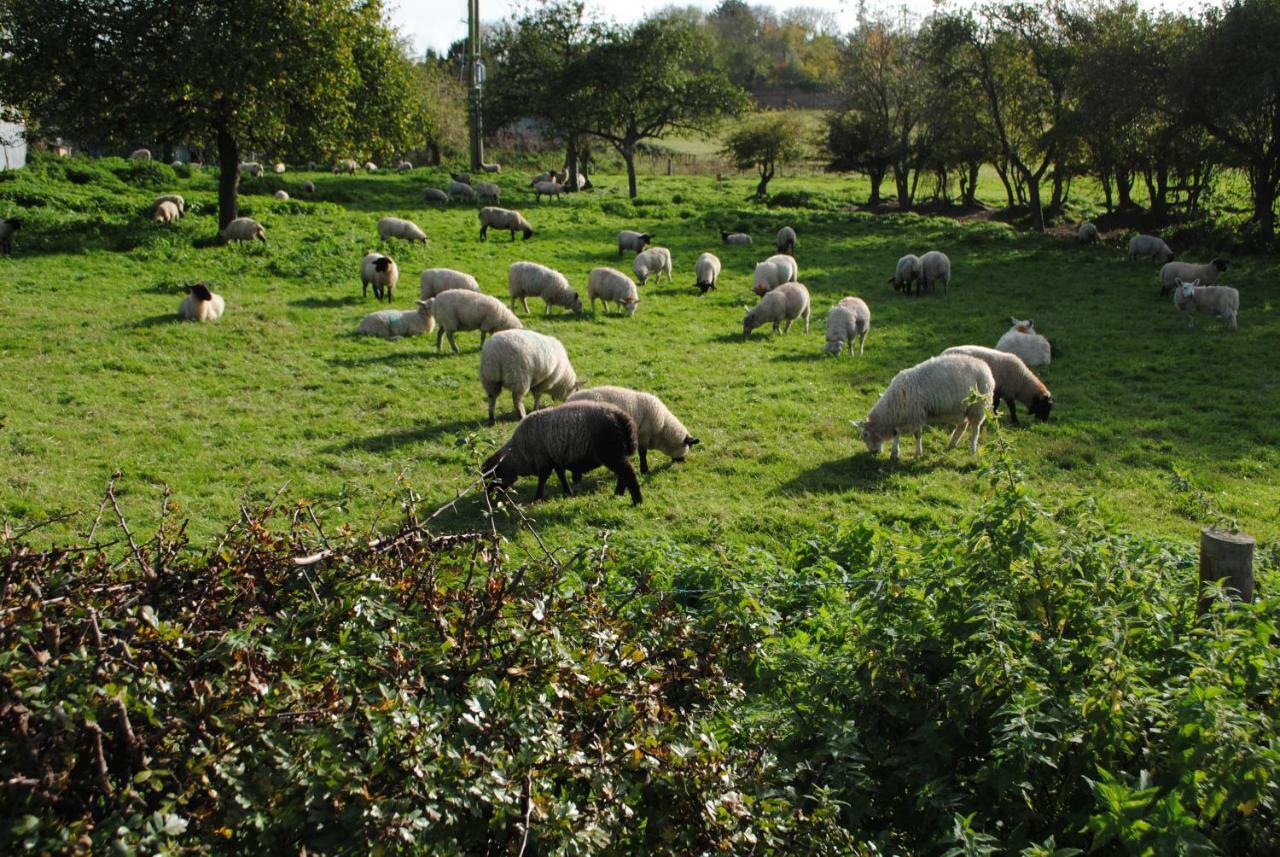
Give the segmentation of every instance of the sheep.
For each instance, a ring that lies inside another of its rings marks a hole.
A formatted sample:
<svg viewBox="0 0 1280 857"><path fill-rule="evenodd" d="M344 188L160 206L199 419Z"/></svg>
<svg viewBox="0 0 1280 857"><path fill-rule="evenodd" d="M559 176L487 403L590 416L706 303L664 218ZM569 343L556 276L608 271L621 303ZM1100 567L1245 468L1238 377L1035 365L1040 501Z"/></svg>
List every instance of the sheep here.
<svg viewBox="0 0 1280 857"><path fill-rule="evenodd" d="M1216 258L1207 263L1197 264L1186 262L1168 262L1160 270L1161 289L1160 296L1167 296L1175 289L1178 280L1190 281L1197 280L1204 286L1215 286L1220 275L1228 270L1228 262L1220 258Z"/></svg>
<svg viewBox="0 0 1280 857"><path fill-rule="evenodd" d="M362 297L367 298L369 287L372 283L376 300L381 301L385 293L387 302L392 303L394 288L398 281L398 267L391 257L375 252L369 252L362 260L360 272L362 287Z"/></svg>
<svg viewBox="0 0 1280 857"><path fill-rule="evenodd" d="M617 239L618 245L618 255L622 256L625 251L632 251L638 254L643 251L653 238L653 233L643 233L632 230L623 230L618 233Z"/></svg>
<svg viewBox="0 0 1280 857"><path fill-rule="evenodd" d="M391 217L382 217L377 224L377 228L380 238L385 241L394 237L409 241L426 243L427 237L424 231L414 222L406 219Z"/></svg>
<svg viewBox="0 0 1280 857"><path fill-rule="evenodd" d="M421 299L427 300L450 290L465 290L475 292L481 291L476 279L471 275L460 271L444 268L431 268L424 271L420 278L420 287Z"/></svg>
<svg viewBox="0 0 1280 857"><path fill-rule="evenodd" d="M475 189L468 183L460 182L452 179L447 185L446 191L450 201L457 199L473 200L475 196Z"/></svg>
<svg viewBox="0 0 1280 857"><path fill-rule="evenodd" d="M220 236L224 243L253 241L259 240L266 244L265 229L256 220L246 217L240 217L231 221L220 231Z"/></svg>
<svg viewBox="0 0 1280 857"><path fill-rule="evenodd" d="M919 283L921 275L921 261L919 257L909 253L899 259L895 269L895 274L887 281L893 285L895 291L909 291L912 282L917 283L917 294L920 288Z"/></svg>
<svg viewBox="0 0 1280 857"><path fill-rule="evenodd" d="M610 267L597 267L590 272L588 280L587 291L593 314L595 310L595 301L599 297L607 314L610 301L618 304L619 310L630 316L635 313L639 300L636 284L622 272Z"/></svg>
<svg viewBox="0 0 1280 857"><path fill-rule="evenodd" d="M942 354L960 354L976 358L987 364L992 373L995 385L993 393L993 412L997 412L1002 399L1006 402L1012 424L1019 424L1015 403L1021 402L1038 421L1046 421L1055 402L1049 390L1016 354L976 345L949 347Z"/></svg>
<svg viewBox="0 0 1280 857"><path fill-rule="evenodd" d="M1028 367L1047 365L1051 362L1053 348L1048 340L1035 332L1033 320L1012 319L1013 326L997 341L996 350L1018 355Z"/></svg>
<svg viewBox="0 0 1280 857"><path fill-rule="evenodd" d="M308 180L303 183L302 187L303 193L311 194L315 192L316 187L313 181Z"/></svg>
<svg viewBox="0 0 1280 857"><path fill-rule="evenodd" d="M534 183L535 197L539 203L543 195L555 198L559 198L563 191L563 186L557 182L548 180Z"/></svg>
<svg viewBox="0 0 1280 857"><path fill-rule="evenodd" d="M175 169L177 169L184 166L183 162L177 159L170 162L170 166Z"/></svg>
<svg viewBox="0 0 1280 857"><path fill-rule="evenodd" d="M423 192L422 198L424 202L429 202L445 204L449 203L449 196L445 191L435 188L426 188Z"/></svg>
<svg viewBox="0 0 1280 857"><path fill-rule="evenodd" d="M396 169L400 173L411 171L414 167L412 163L406 160L399 162Z"/></svg>
<svg viewBox="0 0 1280 857"><path fill-rule="evenodd" d="M6 255L11 254L13 247L13 239L14 235L21 227L23 223L21 219L17 218L8 218L0 222L0 252Z"/></svg>
<svg viewBox="0 0 1280 857"><path fill-rule="evenodd" d="M516 299L520 300L526 313L530 312L526 299L531 296L537 296L543 298L548 315L553 305L563 307L579 314L583 311L580 299L563 274L540 264L522 261L514 263L509 267L508 285L512 311L514 311Z"/></svg>
<svg viewBox="0 0 1280 857"><path fill-rule="evenodd" d="M1238 330L1237 318L1239 303L1239 294L1236 289L1225 286L1201 286L1199 281L1185 282L1179 278L1174 295L1174 305L1188 315L1189 327L1194 328L1194 315L1197 311L1217 315L1223 318L1229 330Z"/></svg>
<svg viewBox="0 0 1280 857"><path fill-rule="evenodd" d="M1078 227L1077 237L1080 244L1089 244L1096 243L1099 239L1099 231L1096 225L1090 221L1085 221Z"/></svg>
<svg viewBox="0 0 1280 857"><path fill-rule="evenodd" d="M798 267L794 259L787 255L779 254L770 257L764 261L756 265L754 272L754 283L753 290L756 294L762 296L786 282L798 282Z"/></svg>
<svg viewBox="0 0 1280 857"><path fill-rule="evenodd" d="M186 286L187 295L180 304L177 314L178 319L184 321L208 322L217 321L224 312L225 304L223 297L212 292L206 284L202 283Z"/></svg>
<svg viewBox="0 0 1280 857"><path fill-rule="evenodd" d="M730 233L722 229L720 230L723 244L734 246L745 246L752 244L752 239L750 235L745 233Z"/></svg>
<svg viewBox="0 0 1280 857"><path fill-rule="evenodd" d="M939 251L929 251L920 257L920 284L926 290L936 287L936 283L940 281L944 284L944 292L949 286L951 275L951 262L945 254Z"/></svg>
<svg viewBox="0 0 1280 857"><path fill-rule="evenodd" d="M156 223L163 224L169 224L177 221L181 217L180 212L176 204L171 201L166 200L161 202L155 206L155 211L153 216Z"/></svg>
<svg viewBox="0 0 1280 857"><path fill-rule="evenodd" d="M720 260L713 253L705 252L698 257L694 265L695 281L694 286L700 289L700 293L705 295L708 290L715 289L722 268Z"/></svg>
<svg viewBox="0 0 1280 857"><path fill-rule="evenodd" d="M157 196L153 202L153 213L164 202L169 202L175 205L178 211L179 217L185 216L185 200L181 195L175 194L167 194L165 195Z"/></svg>
<svg viewBox="0 0 1280 857"><path fill-rule="evenodd" d="M501 164L497 163L482 163L481 168L484 173L495 174L501 173Z"/></svg>
<svg viewBox="0 0 1280 857"><path fill-rule="evenodd" d="M418 307L414 310L402 311L389 309L376 311L366 316L360 323L357 329L357 334L372 335L388 339L416 336L431 332L434 327L434 320L425 302L417 301Z"/></svg>
<svg viewBox="0 0 1280 857"><path fill-rule="evenodd" d="M434 316L437 327L437 352L442 351L443 338L447 336L453 353L460 353L453 334L459 331L479 330L481 347L488 335L498 331L523 328L523 324L501 301L488 295L464 289L453 289L444 292L426 301L428 312Z"/></svg>
<svg viewBox="0 0 1280 857"><path fill-rule="evenodd" d="M481 181L475 183L473 187L478 199L491 201L496 204L500 202L501 194L501 189L496 183Z"/></svg>
<svg viewBox="0 0 1280 857"><path fill-rule="evenodd" d="M797 241L797 237L794 229L789 226L784 226L778 232L776 236L775 245L778 253L794 256Z"/></svg>
<svg viewBox="0 0 1280 857"><path fill-rule="evenodd" d="M845 297L829 310L827 317L826 351L834 357L839 357L846 343L852 357L855 338L858 343L858 355L862 355L866 337L869 332L871 317L869 308L864 301L856 297Z"/></svg>
<svg viewBox="0 0 1280 857"><path fill-rule="evenodd" d="M672 282L672 260L670 251L663 247L650 247L634 256L633 269L641 284L646 284L648 278L652 276L660 277L661 273L666 273L668 283Z"/></svg>
<svg viewBox="0 0 1280 857"><path fill-rule="evenodd" d="M249 175L256 178L260 178L263 174L263 168L261 164L256 162L243 162L239 164L239 171L241 175Z"/></svg>
<svg viewBox="0 0 1280 857"><path fill-rule="evenodd" d="M331 171L336 174L355 174L359 167L358 163L353 159L348 158L337 161Z"/></svg>
<svg viewBox="0 0 1280 857"><path fill-rule="evenodd" d="M273 198L278 201L288 201L290 198L288 192L282 189L280 189L273 194Z"/></svg>
<svg viewBox="0 0 1280 857"><path fill-rule="evenodd" d="M363 166L366 171L372 173L376 172L379 169L376 163L371 161L367 161Z"/></svg>
<svg viewBox="0 0 1280 857"><path fill-rule="evenodd" d="M495 401L504 387L511 392L515 410L521 421L527 416L523 401L528 392L534 393L534 410L539 409L542 395L548 395L560 402L578 388L578 380L563 345L558 339L526 329L515 329L495 332L481 348L480 378L488 398L488 425L495 423Z"/></svg>
<svg viewBox="0 0 1280 857"><path fill-rule="evenodd" d="M931 421L958 421L952 433L948 449L954 448L967 425L970 430L971 452L976 455L980 431L992 399L995 383L990 367L979 359L965 355L945 355L932 358L896 374L889 386L871 409L866 419L854 422L870 453L878 454L886 440L892 438L891 463L899 460L899 437L902 432L914 433L917 458L923 454L922 433L924 425Z"/></svg>
<svg viewBox="0 0 1280 857"><path fill-rule="evenodd" d="M617 476L615 495L620 496L628 490L633 505L641 504L642 498L639 483L629 459L637 447L637 428L631 417L614 406L597 402L586 401L555 407L529 416L519 424L506 444L484 462L483 471L492 475L496 487L506 491L520 476L535 475L539 478L534 500L544 498L546 483L552 472L556 473L566 496L574 495L565 471L573 472L575 482L584 473L604 465Z"/></svg>
<svg viewBox="0 0 1280 857"><path fill-rule="evenodd" d="M485 207L480 209L479 216L481 225L480 234L480 240L487 240L487 233L490 228L510 231L512 243L518 230L522 232L523 240L527 241L535 232L532 227L520 212L496 207Z"/></svg>
<svg viewBox="0 0 1280 857"><path fill-rule="evenodd" d="M1156 236L1146 235L1135 235L1129 240L1127 258L1132 261L1145 256L1149 257L1156 261L1165 262L1170 262L1174 260L1174 254L1165 242Z"/></svg>
<svg viewBox="0 0 1280 857"><path fill-rule="evenodd" d="M141 148L131 152L128 159L139 160L143 160L148 161L152 160L152 154L150 150L146 148Z"/></svg>
<svg viewBox="0 0 1280 857"><path fill-rule="evenodd" d="M554 180L555 174L549 171L545 171L533 177L530 181L529 186L532 187L536 186L539 182L550 181Z"/></svg>
<svg viewBox="0 0 1280 857"><path fill-rule="evenodd" d="M748 338L752 330L770 322L773 330L776 334L785 321L785 326L781 327L781 332L786 333L795 319L803 317L805 324L805 333L809 333L810 323L810 296L806 287L799 283L784 283L763 296L755 307L747 308L743 320L743 339Z"/></svg>
<svg viewBox="0 0 1280 857"><path fill-rule="evenodd" d="M685 427L655 394L614 386L601 386L576 392L570 395L567 402L592 401L613 405L628 414L635 422L637 429L637 441L642 475L648 473L647 451L653 449L661 451L676 462L683 462L691 447L699 443L699 439L691 436Z"/></svg>
<svg viewBox="0 0 1280 857"><path fill-rule="evenodd" d="M470 174L466 172L456 172L451 175L452 180L463 184L472 185L472 178Z"/></svg>
<svg viewBox="0 0 1280 857"><path fill-rule="evenodd" d="M277 162L273 168L275 174L280 175L284 174L286 171L286 164Z"/></svg>

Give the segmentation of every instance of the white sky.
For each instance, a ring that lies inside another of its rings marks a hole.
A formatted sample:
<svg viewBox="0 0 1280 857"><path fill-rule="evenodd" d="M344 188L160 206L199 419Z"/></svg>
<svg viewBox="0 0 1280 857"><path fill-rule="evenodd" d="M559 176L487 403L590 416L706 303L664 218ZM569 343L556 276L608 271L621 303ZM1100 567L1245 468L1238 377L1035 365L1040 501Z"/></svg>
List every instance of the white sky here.
<svg viewBox="0 0 1280 857"><path fill-rule="evenodd" d="M388 0L391 18L404 35L409 36L420 53L430 47L439 52L445 51L451 43L465 36L467 0ZM714 9L719 0L591 0L587 0L588 7L601 17L622 22L634 21L658 9L673 5L702 7L706 12ZM858 0L797 0L793 2L756 2L749 0L750 5L772 6L778 13L795 6L816 7L833 13L842 31L851 30L856 21ZM509 17L513 11L534 4L537 0L518 0L512 3L501 0L480 0L482 21L497 20ZM934 0L865 0L868 10L898 10L905 6L921 18L935 7ZM1157 9L1193 10L1205 5L1207 0L1139 0L1142 6ZM945 5L956 7L978 5L981 0L950 0Z"/></svg>

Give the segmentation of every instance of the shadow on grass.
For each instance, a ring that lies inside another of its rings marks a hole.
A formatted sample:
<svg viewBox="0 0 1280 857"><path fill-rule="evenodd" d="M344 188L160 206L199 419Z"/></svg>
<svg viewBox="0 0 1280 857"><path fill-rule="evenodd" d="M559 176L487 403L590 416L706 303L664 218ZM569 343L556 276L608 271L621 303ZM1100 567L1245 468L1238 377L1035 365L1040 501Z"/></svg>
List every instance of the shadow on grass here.
<svg viewBox="0 0 1280 857"><path fill-rule="evenodd" d="M775 355L769 359L775 362L812 363L822 361L826 361L835 359L825 349L802 353L792 353Z"/></svg>
<svg viewBox="0 0 1280 857"><path fill-rule="evenodd" d="M785 494L798 494L817 493L840 494L855 490L872 490L880 488L887 479L895 473L910 474L929 473L945 462L941 454L930 455L927 449L925 456L919 460L909 456L912 452L904 450L904 457L896 464L891 464L886 454L875 456L863 450L844 458L827 461L800 473L792 479L780 485L778 489Z"/></svg>
<svg viewBox="0 0 1280 857"><path fill-rule="evenodd" d="M436 359L446 355L437 354L434 347L418 351L401 351L385 352L363 357L348 357L330 358L327 362L332 366L346 368L357 368L381 364L400 364L415 361ZM351 337L367 338L360 334L351 333Z"/></svg>
<svg viewBox="0 0 1280 857"><path fill-rule="evenodd" d="M479 429L484 423L483 415L479 415L475 418L456 420L440 423L425 423L413 427L401 428L369 436L352 438L340 443L321 448L320 452L329 453L349 452L358 450L377 453L385 452L406 446L415 445L469 429Z"/></svg>
<svg viewBox="0 0 1280 857"><path fill-rule="evenodd" d="M290 301L288 306L303 308L332 308L349 306L366 303L366 299L359 295L352 294L343 296L329 297L308 297Z"/></svg>

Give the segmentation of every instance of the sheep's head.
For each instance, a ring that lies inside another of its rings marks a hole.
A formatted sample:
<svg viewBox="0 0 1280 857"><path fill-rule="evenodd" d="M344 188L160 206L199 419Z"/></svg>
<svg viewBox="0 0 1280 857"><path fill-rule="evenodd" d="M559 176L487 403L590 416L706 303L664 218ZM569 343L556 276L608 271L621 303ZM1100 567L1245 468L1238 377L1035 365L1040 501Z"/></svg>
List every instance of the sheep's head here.
<svg viewBox="0 0 1280 857"><path fill-rule="evenodd" d="M572 300L569 307L575 314L581 314L583 310L580 297L575 290L572 294Z"/></svg>
<svg viewBox="0 0 1280 857"><path fill-rule="evenodd" d="M686 434L682 440L673 446L664 448L661 450L677 462L683 462L691 447L699 443L699 439Z"/></svg>
<svg viewBox="0 0 1280 857"><path fill-rule="evenodd" d="M1035 332L1034 325L1034 321L1030 319L1021 320L1015 319L1011 319L1013 326L1019 333L1030 334Z"/></svg>
<svg viewBox="0 0 1280 857"><path fill-rule="evenodd" d="M19 218L7 218L4 222L9 228L10 233L16 231L23 225L23 221Z"/></svg>
<svg viewBox="0 0 1280 857"><path fill-rule="evenodd" d="M1180 278L1176 280L1177 286L1174 295L1175 301L1183 301L1192 299L1194 295L1194 290L1200 284L1200 280L1198 279L1188 283Z"/></svg>
<svg viewBox="0 0 1280 857"><path fill-rule="evenodd" d="M375 260L374 265L375 272L386 274L393 263L391 257L382 256Z"/></svg>
<svg viewBox="0 0 1280 857"><path fill-rule="evenodd" d="M875 431L869 420L859 420L854 422L854 426L858 429L863 440L866 445L869 452L873 454L879 454L883 447L884 442L893 435L885 436Z"/></svg>
<svg viewBox="0 0 1280 857"><path fill-rule="evenodd" d="M757 321L754 313L752 309L744 305L743 334L744 339L748 338L752 330L762 323Z"/></svg>
<svg viewBox="0 0 1280 857"><path fill-rule="evenodd" d="M490 488L507 488L515 482L518 476L517 469L508 459L508 450L504 448L488 457L482 465L482 471L490 480L489 484Z"/></svg>
<svg viewBox="0 0 1280 857"><path fill-rule="evenodd" d="M1215 267L1218 272L1224 272L1228 270L1228 262L1225 260L1220 258L1216 258L1210 263Z"/></svg>
<svg viewBox="0 0 1280 857"><path fill-rule="evenodd" d="M531 226L525 225L522 230L523 236L523 240L527 241L531 237L534 235L534 231Z"/></svg>
<svg viewBox="0 0 1280 857"><path fill-rule="evenodd" d="M1035 395L1028 407L1029 412L1039 421L1046 421L1055 402L1053 396L1046 392Z"/></svg>
<svg viewBox="0 0 1280 857"><path fill-rule="evenodd" d="M639 299L627 297L622 303L624 312L628 316L633 316L638 306Z"/></svg>
<svg viewBox="0 0 1280 857"><path fill-rule="evenodd" d="M845 342L839 339L827 339L825 348L825 352L834 357L839 357Z"/></svg>
<svg viewBox="0 0 1280 857"><path fill-rule="evenodd" d="M194 296L196 300L202 302L212 300L212 293L206 283L198 283L186 286L188 293Z"/></svg>

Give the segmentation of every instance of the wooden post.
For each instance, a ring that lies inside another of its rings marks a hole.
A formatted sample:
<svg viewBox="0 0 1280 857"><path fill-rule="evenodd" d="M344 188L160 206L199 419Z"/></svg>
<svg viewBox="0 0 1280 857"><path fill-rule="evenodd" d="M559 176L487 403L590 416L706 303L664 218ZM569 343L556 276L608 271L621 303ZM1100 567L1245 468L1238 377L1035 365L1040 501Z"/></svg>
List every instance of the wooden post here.
<svg viewBox="0 0 1280 857"><path fill-rule="evenodd" d="M1225 586L1234 591L1233 596L1245 602L1252 602L1254 586L1253 562L1255 539L1242 533L1236 533L1212 527L1203 527L1201 533L1199 577L1202 590L1205 584L1225 579ZM1198 613L1202 614L1208 611L1211 602L1203 595L1199 598Z"/></svg>

